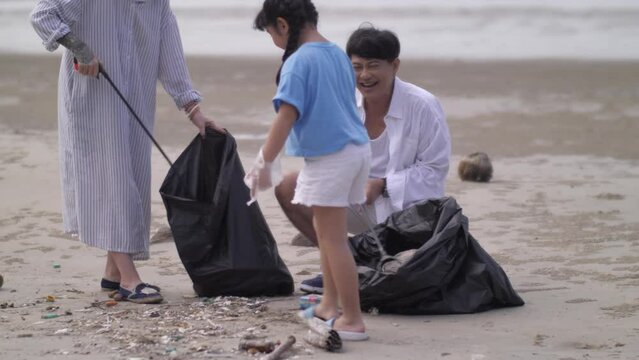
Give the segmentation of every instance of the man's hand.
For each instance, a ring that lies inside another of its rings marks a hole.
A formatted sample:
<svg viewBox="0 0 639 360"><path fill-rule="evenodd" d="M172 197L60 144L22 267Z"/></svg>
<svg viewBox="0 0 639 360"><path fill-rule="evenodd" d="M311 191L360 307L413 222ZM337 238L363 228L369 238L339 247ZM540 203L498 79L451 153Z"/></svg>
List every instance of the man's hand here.
<svg viewBox="0 0 639 360"><path fill-rule="evenodd" d="M199 108L191 114L190 118L194 125L199 129L200 135L204 137L206 132L206 127L213 129L218 132L222 133L226 133L226 130L217 126L215 122L211 119L207 117L201 112Z"/></svg>
<svg viewBox="0 0 639 360"><path fill-rule="evenodd" d="M384 187L384 179L378 179L372 178L368 180L365 189L366 200L366 204L369 205L373 204L377 198L381 195Z"/></svg>

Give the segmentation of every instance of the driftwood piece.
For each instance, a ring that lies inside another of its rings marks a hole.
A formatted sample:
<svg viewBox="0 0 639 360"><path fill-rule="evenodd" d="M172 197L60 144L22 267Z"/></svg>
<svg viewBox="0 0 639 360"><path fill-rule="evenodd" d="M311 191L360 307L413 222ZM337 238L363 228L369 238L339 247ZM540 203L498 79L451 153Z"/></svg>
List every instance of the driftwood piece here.
<svg viewBox="0 0 639 360"><path fill-rule="evenodd" d="M256 352L267 353L273 352L276 346L276 343L272 341L251 339L244 339L244 338L239 341L238 349L244 351Z"/></svg>
<svg viewBox="0 0 639 360"><path fill-rule="evenodd" d="M264 356L259 359L261 360L279 360L284 352L285 352L291 348L296 341L295 337L291 335L291 336L288 337L286 341L279 346L269 354Z"/></svg>
<svg viewBox="0 0 639 360"><path fill-rule="evenodd" d="M323 321L315 317L306 321L309 327L309 330L304 339L307 343L316 347L324 349L331 352L340 350L342 346L342 342L338 333Z"/></svg>

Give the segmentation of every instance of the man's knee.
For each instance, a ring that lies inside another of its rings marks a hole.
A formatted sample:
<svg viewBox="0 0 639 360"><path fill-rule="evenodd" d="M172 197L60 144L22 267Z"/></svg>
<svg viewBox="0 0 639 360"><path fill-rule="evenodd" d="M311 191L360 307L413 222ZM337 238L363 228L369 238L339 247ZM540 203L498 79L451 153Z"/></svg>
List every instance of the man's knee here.
<svg viewBox="0 0 639 360"><path fill-rule="evenodd" d="M275 195L282 208L287 208L291 206L291 202L293 199L296 185L297 181L298 173L294 172L295 173L289 173L284 176L282 181L279 185L275 187Z"/></svg>

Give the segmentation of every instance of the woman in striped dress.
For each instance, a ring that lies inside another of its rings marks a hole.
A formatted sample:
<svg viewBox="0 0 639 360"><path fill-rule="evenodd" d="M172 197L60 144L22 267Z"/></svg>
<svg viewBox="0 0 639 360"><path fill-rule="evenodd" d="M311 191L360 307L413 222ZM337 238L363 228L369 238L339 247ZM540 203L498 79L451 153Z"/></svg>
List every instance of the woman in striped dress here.
<svg viewBox="0 0 639 360"><path fill-rule="evenodd" d="M140 303L162 302L162 297L157 287L143 283L132 260L149 258L151 141L107 82L96 78L101 63L149 130L153 130L156 101L156 84L159 80L180 109L184 110L201 133L208 127L221 131L214 122L201 113L198 104L201 100L199 93L193 89L185 61L177 24L167 0L123 0L101 1L66 0L41 0L31 14L31 22L47 50L54 51L60 44L66 48L61 61L58 94L58 119L60 154L60 167L63 195L63 214L65 231L78 234L83 243L108 251L102 289L116 290L123 299ZM72 70L74 56L79 64L77 71Z"/></svg>

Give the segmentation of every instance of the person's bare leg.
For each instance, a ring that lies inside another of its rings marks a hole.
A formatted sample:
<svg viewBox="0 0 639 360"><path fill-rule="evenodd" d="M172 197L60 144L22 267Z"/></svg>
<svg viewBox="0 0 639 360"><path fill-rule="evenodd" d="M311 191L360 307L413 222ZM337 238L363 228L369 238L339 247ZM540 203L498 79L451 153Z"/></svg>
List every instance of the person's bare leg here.
<svg viewBox="0 0 639 360"><path fill-rule="evenodd" d="M134 263L131 255L126 253L110 252L109 251L109 255L112 259L120 273L120 286L125 289L129 290L133 290L138 285L142 282Z"/></svg>
<svg viewBox="0 0 639 360"><path fill-rule="evenodd" d="M323 290L321 302L316 307L314 312L320 319L328 320L339 315L339 301L337 289L333 280L333 275L331 271L329 262L326 253L322 248L322 242L319 243L320 251L320 256L321 268L323 275Z"/></svg>
<svg viewBox="0 0 639 360"><path fill-rule="evenodd" d="M297 204L292 204L291 201L293 200L297 179L299 173L295 172L285 175L282 182L275 188L275 195L284 213L296 229L297 229L313 243L316 247L318 245L317 238L313 224L313 213L310 207Z"/></svg>
<svg viewBox="0 0 639 360"><path fill-rule="evenodd" d="M103 278L107 280L116 282L120 282L120 277L121 279L120 273L115 263L111 254L113 254L111 252L107 252L107 260L104 273Z"/></svg>
<svg viewBox="0 0 639 360"><path fill-rule="evenodd" d="M329 281L334 284L343 313L335 322L334 329L361 332L366 331L361 312L359 294L359 285L355 261L347 244L346 208L313 206L313 218L320 245L321 256L328 265L323 269L325 290L331 291ZM326 307L331 308L333 299L329 298ZM324 295L322 299L324 303Z"/></svg>

